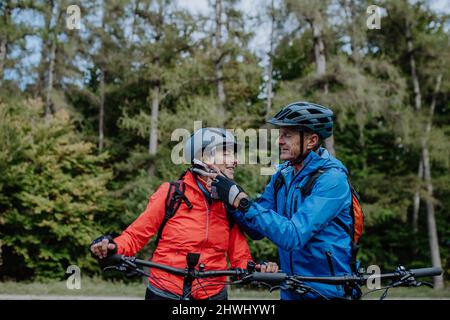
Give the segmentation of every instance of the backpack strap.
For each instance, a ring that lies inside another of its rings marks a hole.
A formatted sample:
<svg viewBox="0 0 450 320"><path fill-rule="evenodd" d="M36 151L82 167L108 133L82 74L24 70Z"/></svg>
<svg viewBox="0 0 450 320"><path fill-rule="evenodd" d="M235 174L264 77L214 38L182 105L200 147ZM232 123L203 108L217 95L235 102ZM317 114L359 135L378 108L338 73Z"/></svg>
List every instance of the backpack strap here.
<svg viewBox="0 0 450 320"><path fill-rule="evenodd" d="M158 233L155 242L155 250L158 245L159 241L161 238L163 230L165 226L169 219L173 217L180 206L183 200L190 210L194 207L192 205L184 194L185 190L185 185L183 180L177 180L170 182L168 193L166 197L165 204L165 214L162 222L158 230Z"/></svg>
<svg viewBox="0 0 450 320"><path fill-rule="evenodd" d="M228 207L229 206L225 206L225 209L228 221L230 233L231 231L231 230L234 226L236 222L236 221L233 216Z"/></svg>
<svg viewBox="0 0 450 320"><path fill-rule="evenodd" d="M324 172L324 170L320 169L311 174L308 180L300 189L303 198L305 198L310 195L315 184L317 180ZM337 217L332 220L337 224L353 239L353 233L351 229L342 222L342 220ZM353 215L352 208L350 208L350 213L352 217L352 224L354 219ZM349 183L352 194L354 190L350 183Z"/></svg>
<svg viewBox="0 0 450 320"><path fill-rule="evenodd" d="M345 231L349 236L351 240L352 248L352 253L351 262L350 262L352 270L356 269L356 254L358 250L358 244L354 243L353 239L353 235L354 231L349 228L339 217L336 217L332 220ZM300 190L303 197L304 198L310 195L315 184L317 180L325 171L320 169L311 174L307 182L302 186ZM350 214L352 218L352 226L354 223L353 202L352 200L350 210ZM348 180L352 196L355 192L356 193Z"/></svg>
<svg viewBox="0 0 450 320"><path fill-rule="evenodd" d="M284 183L284 179L283 175L280 170L278 173L277 177L275 178L274 185L274 199L275 211L277 211L277 202L278 192L281 188Z"/></svg>
<svg viewBox="0 0 450 320"><path fill-rule="evenodd" d="M183 178L190 170L188 169L180 175L179 180L170 182L169 189L165 201L165 214L162 222L158 230L157 236L155 242L155 250L158 245L159 241L161 238L163 230L167 222L173 217L180 206L182 201L184 201L190 211L193 207L193 206L185 195L185 184ZM231 230L235 223L235 220L232 216L227 209L227 216L229 224L229 229Z"/></svg>
<svg viewBox="0 0 450 320"><path fill-rule="evenodd" d="M309 177L307 181L300 189L303 199L304 198L308 197L311 193L314 186L317 180L325 171L321 169L318 169L309 175Z"/></svg>

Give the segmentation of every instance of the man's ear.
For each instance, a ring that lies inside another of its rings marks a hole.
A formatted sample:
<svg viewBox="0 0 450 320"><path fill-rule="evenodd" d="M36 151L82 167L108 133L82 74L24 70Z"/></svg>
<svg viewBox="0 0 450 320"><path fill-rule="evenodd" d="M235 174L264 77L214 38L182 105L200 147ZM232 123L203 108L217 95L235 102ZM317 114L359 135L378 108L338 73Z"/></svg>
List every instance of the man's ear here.
<svg viewBox="0 0 450 320"><path fill-rule="evenodd" d="M307 137L307 149L310 150L314 150L318 144L319 142L319 136L316 134L312 134Z"/></svg>

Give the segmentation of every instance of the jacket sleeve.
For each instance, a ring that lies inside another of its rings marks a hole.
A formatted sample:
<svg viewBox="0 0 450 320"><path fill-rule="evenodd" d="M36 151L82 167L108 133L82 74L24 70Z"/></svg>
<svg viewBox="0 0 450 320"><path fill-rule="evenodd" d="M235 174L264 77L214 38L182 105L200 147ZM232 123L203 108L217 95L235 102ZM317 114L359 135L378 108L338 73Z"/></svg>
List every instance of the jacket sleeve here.
<svg viewBox="0 0 450 320"><path fill-rule="evenodd" d="M147 244L151 238L158 230L163 220L165 213L165 201L169 187L169 183L163 183L158 189L150 198L145 211L120 235L113 240L117 243L119 253L128 256L133 256Z"/></svg>
<svg viewBox="0 0 450 320"><path fill-rule="evenodd" d="M227 254L230 262L231 268L247 268L247 262L252 260L251 254L248 245L245 235L242 231L237 223L235 223L230 232L228 250Z"/></svg>
<svg viewBox="0 0 450 320"><path fill-rule="evenodd" d="M321 230L345 208L350 206L351 199L350 194L350 190L345 173L333 170L329 170L318 179L315 184L311 194L305 200L291 219L289 219L258 203L253 203L244 217L250 227L258 231L284 250L289 251L301 248L306 245L311 238Z"/></svg>
<svg viewBox="0 0 450 320"><path fill-rule="evenodd" d="M231 209L227 209L231 215L235 220L245 234L249 236L252 240L260 240L264 238L262 234L255 230L249 227L247 223L245 221L243 216L244 214L233 208L229 208Z"/></svg>
<svg viewBox="0 0 450 320"><path fill-rule="evenodd" d="M256 240L264 239L264 235L254 228L250 222L243 216L246 215L238 210L233 210L235 211L230 211L235 220L237 221L240 226L251 239ZM259 198L255 200L259 205L260 207L271 210L275 210L274 203L274 190L273 185L277 175L278 174L274 174L265 189L263 193Z"/></svg>

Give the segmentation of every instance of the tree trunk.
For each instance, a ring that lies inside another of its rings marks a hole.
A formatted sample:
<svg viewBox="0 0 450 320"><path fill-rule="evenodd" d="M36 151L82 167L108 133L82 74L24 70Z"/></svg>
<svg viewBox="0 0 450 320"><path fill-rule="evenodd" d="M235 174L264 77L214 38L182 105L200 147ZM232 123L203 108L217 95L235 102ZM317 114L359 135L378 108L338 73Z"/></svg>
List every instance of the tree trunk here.
<svg viewBox="0 0 450 320"><path fill-rule="evenodd" d="M431 166L429 158L429 152L428 148L425 144L422 149L422 154L424 166L424 175L427 191L426 207L427 209L427 220L429 241L429 245L431 253L432 266L440 268L442 267L440 255L439 243L435 218L435 213L433 199L433 187L431 177ZM434 289L442 289L444 286L443 275L437 277L433 277Z"/></svg>
<svg viewBox="0 0 450 320"><path fill-rule="evenodd" d="M414 49L410 23L406 21L406 26L405 30L407 42L407 46L411 71L411 75L413 87L414 99L414 106L416 111L419 112L421 109L421 93L419 81L417 71L414 53ZM416 187L413 202L413 231L417 232L418 228L418 224L420 208L420 196L421 182ZM419 161L418 174L418 181L422 181L423 177L423 159L422 154Z"/></svg>
<svg viewBox="0 0 450 320"><path fill-rule="evenodd" d="M314 18L310 19L309 22L313 32L314 50L316 73L319 77L325 75L326 71L326 66L325 47L323 39L323 18L320 13L321 12L316 12ZM336 152L335 153L334 140L334 135L324 140L325 147L331 155L335 156ZM322 87L324 94L328 94L328 85L325 80Z"/></svg>
<svg viewBox="0 0 450 320"><path fill-rule="evenodd" d="M221 0L216 0L215 5L215 45L217 53L217 57L215 63L216 82L218 98L220 103L219 112L219 121L222 121L221 125L224 125L225 119L225 106L226 98L224 86L223 75L223 58L221 50L222 50L222 4Z"/></svg>
<svg viewBox="0 0 450 320"><path fill-rule="evenodd" d="M104 128L105 106L105 59L105 55L106 55L103 37L100 37L101 44L100 51L101 55L100 60L100 85L99 83L100 90L100 94L99 117L99 142L98 146L100 153L103 149L104 145ZM102 0L102 19L101 24L102 32L105 31L105 21L106 7L105 0Z"/></svg>
<svg viewBox="0 0 450 320"><path fill-rule="evenodd" d="M151 116L150 130L149 139L149 156L155 156L157 152L158 132L158 116L159 112L160 94L160 86L158 85L153 88L151 95L152 95ZM148 173L151 177L155 175L155 164L153 160L149 163Z"/></svg>
<svg viewBox="0 0 450 320"><path fill-rule="evenodd" d="M161 72L161 66L160 49L157 45L154 60L154 64L156 68L155 77L152 81L154 83L151 89L150 96L151 94L151 115L150 124L149 143L149 147L148 151L151 158L157 154L158 140L158 127L159 107L161 100L162 81ZM163 35L164 15L164 7L162 3L159 3L158 16L158 24L155 25L155 31L156 33L154 39L156 44L158 44ZM148 174L151 176L155 176L155 164L153 160L151 160L148 170Z"/></svg>
<svg viewBox="0 0 450 320"><path fill-rule="evenodd" d="M38 73L35 91L34 96L44 98L45 75L48 69L48 65L47 60L49 58L51 50L51 43L50 39L51 35L51 23L55 4L53 0L51 0L48 11L45 9L44 16L44 23L45 27L44 34L42 38L42 47L40 56L40 60L38 69Z"/></svg>
<svg viewBox="0 0 450 320"><path fill-rule="evenodd" d="M358 26L360 22L358 18L358 8L357 8L354 0L345 0L344 6L348 7L349 15L348 13L348 18L350 26L350 31L349 29L350 37L351 54L350 59L354 64L358 64L360 61L360 54L359 52L360 48L360 44L359 31Z"/></svg>
<svg viewBox="0 0 450 320"><path fill-rule="evenodd" d="M412 37L409 24L407 24L406 31L407 43L408 51L410 59L411 74L413 85L414 99L415 107L417 111L421 110L421 93L420 88L415 59L414 53L414 49L412 39Z"/></svg>
<svg viewBox="0 0 450 320"><path fill-rule="evenodd" d="M6 30L2 30L4 31L0 31L0 89L1 87L3 82L4 70L6 59L8 44L8 31ZM11 23L10 17L11 15L11 9L9 5L5 3L4 14L3 18L4 20L4 25L8 27Z"/></svg>
<svg viewBox="0 0 450 320"><path fill-rule="evenodd" d="M159 100L160 88L161 87L157 86L153 89L152 94L152 98L151 119L151 123L149 141L149 155L153 156L156 155L157 149L158 130L157 128L158 122L159 104Z"/></svg>
<svg viewBox="0 0 450 320"><path fill-rule="evenodd" d="M441 268L441 262L439 244L435 217L435 213L433 199L433 187L431 177L431 165L429 157L429 151L428 147L429 135L431 131L432 119L434 112L436 101L436 97L441 85L442 75L438 75L435 90L433 94L433 98L430 107L429 117L425 127L425 132L423 137L421 140L421 158L418 171L419 179L423 178L425 181L427 193L426 203L427 215L428 237L431 255L432 265L435 267ZM405 30L406 34L408 51L410 59L411 76L413 85L414 101L416 111L419 112L422 104L421 97L420 85L415 61L413 41L410 23L407 21ZM433 277L433 281L435 289L442 289L444 286L443 276ZM419 212L419 205L416 206L417 199L415 196L414 200L415 207L413 208ZM420 168L423 164L423 177L420 176L421 170ZM420 191L420 185L416 189ZM419 197L419 204L420 202L420 195Z"/></svg>
<svg viewBox="0 0 450 320"><path fill-rule="evenodd" d="M6 36L0 39L0 88L1 88L3 80L4 68L6 58L7 44Z"/></svg>
<svg viewBox="0 0 450 320"><path fill-rule="evenodd" d="M413 232L417 234L418 228L419 213L420 207L420 184L419 184L414 195L413 210L412 222L413 228ZM418 175L419 181L422 181L423 177L423 164L422 155L421 157L418 170Z"/></svg>
<svg viewBox="0 0 450 320"><path fill-rule="evenodd" d="M433 187L431 175L431 165L429 157L429 150L428 148L429 138L431 131L432 123L436 102L436 97L440 89L442 78L442 74L439 74L436 79L436 83L432 101L430 107L428 119L425 130L425 136L422 140L422 155L424 176L427 192L426 204L427 210L427 221L432 264L435 267L442 268L439 244L435 216L435 212L433 200ZM435 289L442 289L444 285L443 275L437 277L433 277L433 281Z"/></svg>
<svg viewBox="0 0 450 320"><path fill-rule="evenodd" d="M46 92L45 105L45 118L48 120L52 113L52 103L51 96L53 89L54 65L55 67L56 45L56 37L55 37L52 42L51 48L49 65L48 72L48 76Z"/></svg>
<svg viewBox="0 0 450 320"><path fill-rule="evenodd" d="M321 18L317 17L312 20L312 24L314 44L314 53L316 65L316 74L320 76L324 75L326 71L326 65L325 48L324 43L322 37L322 31L323 27L322 25ZM324 86L324 91L328 91L327 90Z"/></svg>
<svg viewBox="0 0 450 320"><path fill-rule="evenodd" d="M266 114L266 118L269 118L271 114L272 107L273 91L273 80L272 76L273 70L273 62L272 58L269 58L268 74L267 91L267 99Z"/></svg>
<svg viewBox="0 0 450 320"><path fill-rule="evenodd" d="M104 68L101 68L100 81L100 96L99 117L99 149L100 153L103 149L104 145L104 118L105 112L104 108L105 104L105 72Z"/></svg>
<svg viewBox="0 0 450 320"><path fill-rule="evenodd" d="M274 6L274 0L272 0L271 3L271 23L270 40L270 44L268 56L269 59L268 64L268 69L267 92L267 99L266 114L266 118L269 118L271 113L272 106L273 84L273 52L274 38L273 40L274 32L275 19Z"/></svg>
<svg viewBox="0 0 450 320"><path fill-rule="evenodd" d="M363 170L366 171L367 169L367 156L365 151L366 149L366 140L364 132L365 126L363 122L361 120L358 126L359 130L359 142L362 152L361 154L363 155Z"/></svg>

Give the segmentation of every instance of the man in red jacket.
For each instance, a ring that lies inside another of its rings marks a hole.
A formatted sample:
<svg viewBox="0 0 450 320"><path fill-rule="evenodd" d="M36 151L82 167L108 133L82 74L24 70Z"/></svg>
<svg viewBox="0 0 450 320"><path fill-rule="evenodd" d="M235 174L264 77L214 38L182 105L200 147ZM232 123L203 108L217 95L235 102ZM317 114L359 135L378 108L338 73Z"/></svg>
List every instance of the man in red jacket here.
<svg viewBox="0 0 450 320"><path fill-rule="evenodd" d="M206 270L220 270L227 269L227 256L232 268L246 268L248 261L252 260L245 235L237 223L231 222L223 202L211 198L211 179L197 174L194 165L182 176L185 188L184 194L192 207L191 208L183 201L173 217L169 219L165 225L159 242L153 254L152 261L158 263L184 269L186 265L186 255L190 252L200 253L199 263L203 263ZM100 258L106 257L109 250L128 256L132 256L142 249L158 231L165 216L166 200L170 185L167 181L161 185L155 193L151 196L146 209L121 235L114 239L102 238L92 244L91 249L92 253ZM234 136L229 132L223 129L213 128L204 128L197 131L187 142L185 146L185 156L194 164L194 159L198 159L208 163L214 163L228 178L233 179L236 163L234 151L236 147ZM183 278L158 269L151 269L147 291L145 299L180 299L183 286ZM226 287L223 283L227 277L208 279L196 279L192 285L192 298L197 299L213 299L218 300L227 299ZM265 272L278 272L278 265L271 263L256 266L258 270Z"/></svg>

